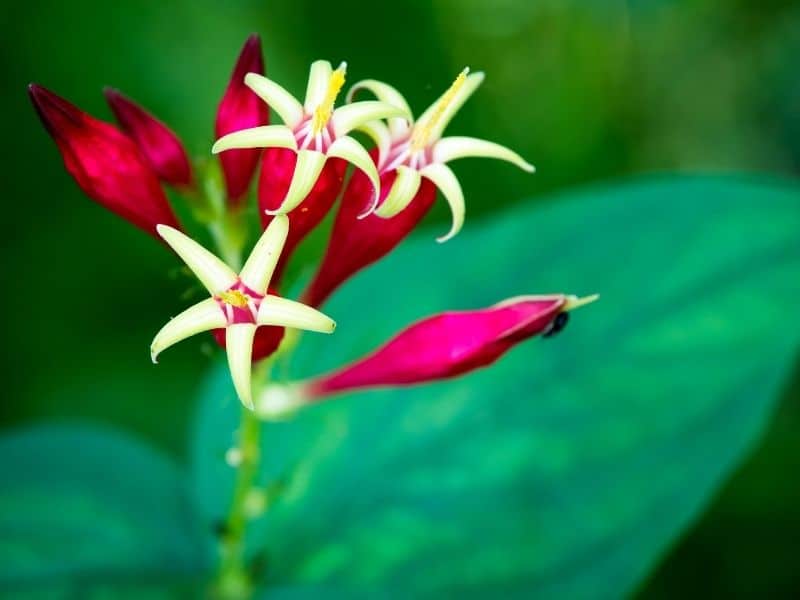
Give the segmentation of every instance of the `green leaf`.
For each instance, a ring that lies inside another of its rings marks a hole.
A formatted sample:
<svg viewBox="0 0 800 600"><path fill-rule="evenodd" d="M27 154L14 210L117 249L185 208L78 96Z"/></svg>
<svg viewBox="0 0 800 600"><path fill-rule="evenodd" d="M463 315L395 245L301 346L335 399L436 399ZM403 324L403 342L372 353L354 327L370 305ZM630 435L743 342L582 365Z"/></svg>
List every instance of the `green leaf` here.
<svg viewBox="0 0 800 600"><path fill-rule="evenodd" d="M325 309L339 323L335 336L307 336L296 358L297 374L307 376L361 356L411 321L439 311L481 307L521 293L602 293L601 301L575 312L566 331L552 339L536 339L520 345L490 368L454 380L425 386L354 394L307 409L290 422L264 426L265 479L286 478L285 494L255 526L251 545L267 546L268 583L278 586L314 585L353 589L384 589L406 596L459 595L553 598L617 597L629 594L677 536L686 529L759 437L798 349L800 318L797 311L800 274L800 191L795 185L734 178L674 177L585 190L470 226L454 240L439 247L428 230L346 286ZM194 482L208 519L220 518L227 506L232 474L221 458L231 441L238 407L223 367L211 379L201 406L194 449Z"/></svg>
<svg viewBox="0 0 800 600"><path fill-rule="evenodd" d="M4 465L0 475L0 589L14 591L14 597L165 597L166 590L195 577L208 566L198 519L186 490L185 475L165 457L129 436L99 427L49 425L8 433L0 438L0 455Z"/></svg>

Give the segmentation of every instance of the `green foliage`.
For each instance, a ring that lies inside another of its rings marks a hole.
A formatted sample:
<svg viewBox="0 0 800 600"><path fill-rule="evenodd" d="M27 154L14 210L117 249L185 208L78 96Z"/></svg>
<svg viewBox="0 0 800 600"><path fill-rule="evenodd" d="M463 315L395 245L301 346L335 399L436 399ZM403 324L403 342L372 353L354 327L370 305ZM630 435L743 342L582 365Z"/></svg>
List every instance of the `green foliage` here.
<svg viewBox="0 0 800 600"><path fill-rule="evenodd" d="M0 456L3 462L0 485L0 588L19 597L65 598L124 597L165 597L165 587L170 590L184 586L207 566L208 558L202 551L194 509L186 492L184 476L175 464L135 440L115 431L85 426L40 426L0 437Z"/></svg>
<svg viewBox="0 0 800 600"><path fill-rule="evenodd" d="M423 235L347 286L325 310L340 323L335 337L308 336L295 360L302 377L331 368L370 350L408 322L442 310L484 306L519 293L602 293L601 302L576 312L568 329L556 339L527 342L487 370L435 385L359 394L329 401L299 414L295 420L265 427L263 483L281 481L282 495L251 530L250 546L269 583L280 586L309 584L341 589L380 589L425 596L446 593L573 598L629 594L673 540L688 526L762 431L799 346L796 283L800 277L800 194L796 187L771 182L720 178L664 178L574 193L542 207L519 209L491 222L476 223L443 247ZM193 485L208 524L218 522L227 507L233 477L222 456L232 443L238 405L223 367L211 377L201 405L193 451Z"/></svg>

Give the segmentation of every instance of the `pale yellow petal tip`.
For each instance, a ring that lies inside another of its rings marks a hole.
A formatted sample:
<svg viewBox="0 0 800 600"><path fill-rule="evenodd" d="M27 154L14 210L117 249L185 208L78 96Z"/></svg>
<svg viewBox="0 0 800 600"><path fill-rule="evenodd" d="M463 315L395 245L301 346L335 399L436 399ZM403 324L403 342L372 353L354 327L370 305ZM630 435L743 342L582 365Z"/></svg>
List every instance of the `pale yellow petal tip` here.
<svg viewBox="0 0 800 600"><path fill-rule="evenodd" d="M598 293L583 297L579 297L572 295L567 296L564 304L562 308L563 311L570 311L596 301L601 297Z"/></svg>
<svg viewBox="0 0 800 600"><path fill-rule="evenodd" d="M437 243L441 244L445 243L453 238L459 233L460 229L458 230L449 232L448 234L436 238Z"/></svg>
<svg viewBox="0 0 800 600"><path fill-rule="evenodd" d="M157 358L160 352L161 351L157 350L154 346L151 346L150 350L150 354L151 360L153 364L158 364L158 362Z"/></svg>
<svg viewBox="0 0 800 600"><path fill-rule="evenodd" d="M157 224L156 229L157 233L164 239L172 233L178 231L170 226L162 224Z"/></svg>
<svg viewBox="0 0 800 600"><path fill-rule="evenodd" d="M531 164L526 161L523 161L519 166L525 171L529 173L534 173L537 171L536 170L535 166Z"/></svg>

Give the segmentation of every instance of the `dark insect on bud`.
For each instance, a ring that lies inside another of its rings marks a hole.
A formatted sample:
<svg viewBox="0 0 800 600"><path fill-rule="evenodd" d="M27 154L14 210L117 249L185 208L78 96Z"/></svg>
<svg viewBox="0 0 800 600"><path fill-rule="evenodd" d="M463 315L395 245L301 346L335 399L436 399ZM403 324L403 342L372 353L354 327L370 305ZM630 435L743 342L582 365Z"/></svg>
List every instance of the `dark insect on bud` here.
<svg viewBox="0 0 800 600"><path fill-rule="evenodd" d="M546 330L542 334L543 337L551 337L560 332L567 325L569 318L569 314L566 312L561 312L555 317Z"/></svg>

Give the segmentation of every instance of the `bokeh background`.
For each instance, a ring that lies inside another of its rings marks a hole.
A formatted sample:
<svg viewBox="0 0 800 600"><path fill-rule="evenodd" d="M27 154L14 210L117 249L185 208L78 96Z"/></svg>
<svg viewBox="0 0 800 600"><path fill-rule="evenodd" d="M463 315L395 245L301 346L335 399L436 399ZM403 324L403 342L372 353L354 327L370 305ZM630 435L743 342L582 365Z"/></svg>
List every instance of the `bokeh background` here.
<svg viewBox="0 0 800 600"><path fill-rule="evenodd" d="M591 182L656 171L701 172L763 172L796 178L800 171L800 4L791 0L448 0L383 3L355 0L322 3L315 0L271 1L61 2L42 0L4 11L0 47L4 161L1 322L4 338L2 427L47 419L93 418L137 432L180 459L186 454L187 427L198 382L198 354L211 358L209 342L187 343L171 352L169 371L152 369L146 348L170 309L158 301L184 292L171 256L146 236L87 200L65 172L56 149L35 117L24 88L31 81L42 83L98 117L111 120L100 91L105 84L118 87L174 127L194 155L207 156L212 139L213 115L240 47L249 32L261 33L269 75L300 94L310 62L317 58L349 61L348 80L379 77L405 91L414 110L424 109L465 65L488 72L484 86L453 123L452 131L488 138L516 148L539 168L532 178L503 165L483 161L479 170L456 166L469 199L470 227L479 226L481 216L519 202L558 201L550 192ZM644 598L698 595L797 597L800 587L796 558L800 549L800 435L800 369L796 371L767 437L716 498L703 518L678 542L639 593ZM450 216L438 205L428 221L441 229Z"/></svg>

